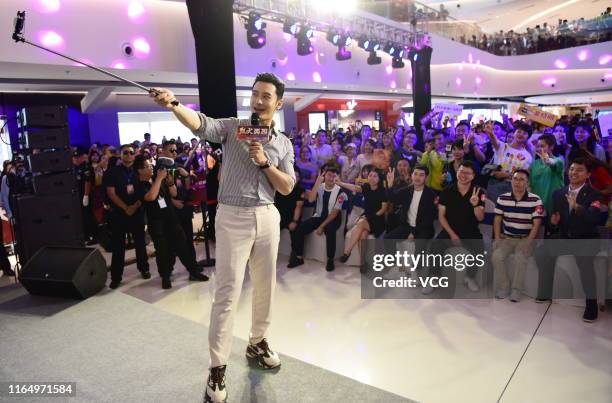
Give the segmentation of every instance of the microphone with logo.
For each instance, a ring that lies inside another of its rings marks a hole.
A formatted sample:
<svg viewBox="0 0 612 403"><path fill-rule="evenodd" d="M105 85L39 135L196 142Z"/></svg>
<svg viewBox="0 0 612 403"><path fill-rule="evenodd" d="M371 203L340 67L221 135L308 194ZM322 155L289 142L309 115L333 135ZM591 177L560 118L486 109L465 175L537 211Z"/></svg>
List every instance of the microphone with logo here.
<svg viewBox="0 0 612 403"><path fill-rule="evenodd" d="M268 126L261 125L259 114L255 112L251 114L250 125L246 126L239 126L236 134L239 141L241 141L242 148L248 153L250 144L256 141L262 143L263 145L267 144L270 138L271 128ZM251 159L254 165L258 165L252 157Z"/></svg>

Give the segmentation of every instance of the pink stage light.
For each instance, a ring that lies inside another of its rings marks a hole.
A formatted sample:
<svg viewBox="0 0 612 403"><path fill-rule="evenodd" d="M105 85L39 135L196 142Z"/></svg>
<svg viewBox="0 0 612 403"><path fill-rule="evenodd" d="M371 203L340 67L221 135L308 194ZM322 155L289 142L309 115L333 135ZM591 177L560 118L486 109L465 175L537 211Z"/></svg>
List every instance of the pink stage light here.
<svg viewBox="0 0 612 403"><path fill-rule="evenodd" d="M387 65L385 69L385 70L387 74L387 75L391 75L393 71L393 69L391 65Z"/></svg>
<svg viewBox="0 0 612 403"><path fill-rule="evenodd" d="M294 73L290 72L286 75L286 79L289 81L295 81L296 78Z"/></svg>
<svg viewBox="0 0 612 403"><path fill-rule="evenodd" d="M599 61L599 65L607 65L610 61L612 58L612 56L609 54L605 54L601 56L600 55Z"/></svg>
<svg viewBox="0 0 612 403"><path fill-rule="evenodd" d="M111 66L115 69L125 69L127 68L124 62L118 61L114 62L113 62Z"/></svg>
<svg viewBox="0 0 612 403"><path fill-rule="evenodd" d="M473 63L473 55L470 53L469 52L468 59L468 60L470 64Z"/></svg>
<svg viewBox="0 0 612 403"><path fill-rule="evenodd" d="M61 6L60 1L61 0L38 0L39 5L38 10L45 13L53 13L59 11Z"/></svg>
<svg viewBox="0 0 612 403"><path fill-rule="evenodd" d="M461 86L462 82L461 78L457 77L455 81L455 82L457 86Z"/></svg>
<svg viewBox="0 0 612 403"><path fill-rule="evenodd" d="M561 59L556 59L554 63L556 68L561 69L566 69L568 66L567 62L565 60Z"/></svg>
<svg viewBox="0 0 612 403"><path fill-rule="evenodd" d="M480 85L482 81L480 77L476 77L475 80L476 84L479 85Z"/></svg>
<svg viewBox="0 0 612 403"><path fill-rule="evenodd" d="M556 84L557 82L556 78L552 77L547 77L542 80L542 84L546 86L552 86Z"/></svg>
<svg viewBox="0 0 612 403"><path fill-rule="evenodd" d="M589 59L590 55L590 51L587 49L585 49L578 52L577 57L579 61L583 62Z"/></svg>
<svg viewBox="0 0 612 403"><path fill-rule="evenodd" d="M314 82L320 83L322 82L322 78L319 72L314 72L312 76Z"/></svg>
<svg viewBox="0 0 612 403"><path fill-rule="evenodd" d="M397 84L395 80L394 80L390 82L390 87L393 89L397 88Z"/></svg>
<svg viewBox="0 0 612 403"><path fill-rule="evenodd" d="M39 39L42 44L47 47L54 48L61 48L64 44L64 40L60 35L53 31L44 31L39 34Z"/></svg>
<svg viewBox="0 0 612 403"><path fill-rule="evenodd" d="M133 45L138 55L139 54L143 55L147 55L150 53L151 49L150 44L143 38L138 38L133 41Z"/></svg>
<svg viewBox="0 0 612 403"><path fill-rule="evenodd" d="M129 5L128 8L128 15L130 19L134 20L138 19L144 15L145 11L144 7L140 2L136 1L132 1Z"/></svg>

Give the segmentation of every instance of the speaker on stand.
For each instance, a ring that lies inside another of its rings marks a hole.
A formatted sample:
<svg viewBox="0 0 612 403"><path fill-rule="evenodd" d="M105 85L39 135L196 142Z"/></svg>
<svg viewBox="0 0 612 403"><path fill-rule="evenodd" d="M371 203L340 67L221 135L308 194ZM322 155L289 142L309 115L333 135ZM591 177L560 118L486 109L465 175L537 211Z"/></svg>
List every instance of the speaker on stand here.
<svg viewBox="0 0 612 403"><path fill-rule="evenodd" d="M46 256L51 253L47 247L52 246L65 248L64 252L55 255L63 257L65 265L56 260L50 270L61 270L62 266L71 266L68 252L72 250L77 256L79 250L84 244L80 201L77 194L77 188L70 147L67 106L42 106L22 108L17 114L21 151L27 155L26 159L31 175L31 191L13 195L11 202L14 220L13 226L14 234L17 243L16 252L18 265L23 273L18 273L18 278L31 293L33 288L26 274L31 261L36 256ZM92 253L92 249L84 249L81 253ZM50 279L46 286L52 287L54 283ZM46 278L54 278L51 273ZM45 280L39 278L37 284ZM44 258L35 264L40 265ZM24 280L29 282L27 287Z"/></svg>

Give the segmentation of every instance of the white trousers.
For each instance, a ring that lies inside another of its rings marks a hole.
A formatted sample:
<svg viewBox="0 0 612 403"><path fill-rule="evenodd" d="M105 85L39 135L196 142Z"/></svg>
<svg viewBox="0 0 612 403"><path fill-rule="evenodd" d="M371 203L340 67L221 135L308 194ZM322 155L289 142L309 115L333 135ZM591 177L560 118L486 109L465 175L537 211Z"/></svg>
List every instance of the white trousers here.
<svg viewBox="0 0 612 403"><path fill-rule="evenodd" d="M216 272L214 280L215 286L209 331L209 343L211 367L227 365L232 345L234 314L241 293L247 262L249 263L251 277L253 284L252 313L252 323L249 338L252 344L258 343L264 338L271 321L271 309L276 279L276 268L278 249L280 238L280 214L274 205L251 207L238 207L219 204L215 223L216 237Z"/></svg>

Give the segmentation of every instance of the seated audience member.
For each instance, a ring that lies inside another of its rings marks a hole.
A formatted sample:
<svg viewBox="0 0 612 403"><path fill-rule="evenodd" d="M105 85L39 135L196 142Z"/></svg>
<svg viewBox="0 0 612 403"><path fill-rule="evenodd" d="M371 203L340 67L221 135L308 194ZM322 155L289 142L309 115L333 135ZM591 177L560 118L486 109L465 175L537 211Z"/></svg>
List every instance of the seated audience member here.
<svg viewBox="0 0 612 403"><path fill-rule="evenodd" d="M478 225L484 218L484 202L486 197L483 191L473 183L476 174L472 163L465 160L457 172L457 182L450 185L441 192L438 204L438 217L442 230L435 239L431 249L431 254L443 254L445 250L452 246L463 246L471 253L475 255L484 253L483 238ZM479 287L475 279L477 270L474 266L466 269L466 275L464 282L471 291L478 291ZM436 267L430 272L435 276L440 274L440 267ZM434 289L430 285L422 291L426 294L431 293ZM454 273L447 272L449 279L454 281ZM454 270L453 267L446 270ZM454 287L449 287L450 291Z"/></svg>
<svg viewBox="0 0 612 403"><path fill-rule="evenodd" d="M549 302L552 298L554 273L557 256L570 254L574 255L579 271L582 286L586 296L586 306L583 316L584 321L591 322L597 319L598 313L595 272L593 267L594 257L597 252L598 243L589 240L598 239L600 235L597 228L597 224L599 219L601 194L590 186L587 182L591 173L591 168L584 159L576 158L569 166L569 185L557 190L553 195L553 205L550 217L550 223L552 231L551 238L567 241L550 241L546 242L536 249L535 255L539 273L538 291L536 302Z"/></svg>
<svg viewBox="0 0 612 403"><path fill-rule="evenodd" d="M337 169L328 166L323 175L319 176L312 189L307 192L307 199L310 203L317 202L313 216L298 225L292 241L292 251L287 268L293 268L304 264L303 252L304 250L304 237L314 231L319 236L325 234L326 238L327 260L326 271L334 271L334 260L336 249L336 232L340 226L341 222L341 214L342 206L347 197L346 193L335 183L338 173Z"/></svg>
<svg viewBox="0 0 612 403"><path fill-rule="evenodd" d="M531 254L534 240L537 236L544 213L542 201L538 195L527 191L529 176L528 171L520 169L514 172L512 176L512 191L501 195L496 199L495 216L493 227L494 233L494 248L492 259L496 282L496 298L502 299L509 295L512 302L519 302L524 285L524 275L527 264L527 260ZM505 262L506 258L513 252L515 257L514 264L515 271L511 282L508 278Z"/></svg>
<svg viewBox="0 0 612 403"><path fill-rule="evenodd" d="M513 172L519 169L529 170L533 157L527 146L527 141L532 129L528 125L521 123L516 123L513 139L511 143L506 143L499 140L490 132L486 132L494 149L494 156L493 163L499 166L498 170L492 172L488 184L487 191L488 197L492 200L496 200L499 195L511 191L511 186L510 179Z"/></svg>
<svg viewBox="0 0 612 403"><path fill-rule="evenodd" d="M362 193L364 197L365 207L363 215L358 220L352 230L350 240L346 242L343 254L340 258L341 263L345 263L348 259L354 246L361 240L365 240L371 234L378 238L385 231L385 215L387 208L387 194L381 172L377 170L371 170L368 176L368 183L361 185L354 185L341 182L336 182L339 186L350 191Z"/></svg>
<svg viewBox="0 0 612 403"><path fill-rule="evenodd" d="M564 161L562 157L555 157L553 153L556 144L554 135L544 134L539 139L536 148L536 158L530 168L531 172L530 177L530 187L531 191L540 197L546 214L550 213L552 206L552 194L558 189L564 187Z"/></svg>
<svg viewBox="0 0 612 403"><path fill-rule="evenodd" d="M392 170L395 177L392 186L388 185L389 191L394 191L396 192L402 189L406 188L412 184L411 171L409 162L405 159L400 159L397 163L396 167ZM397 227L400 221L400 212L402 207L401 204L390 202L388 206L387 221L387 231L390 231Z"/></svg>
<svg viewBox="0 0 612 403"><path fill-rule="evenodd" d="M280 230L288 228L292 244L295 232L301 221L305 195L304 188L300 185L299 170L295 168L296 180L295 185L291 193L285 196L278 192L276 192L274 203L278 210L281 218L280 223Z"/></svg>
<svg viewBox="0 0 612 403"><path fill-rule="evenodd" d="M401 208L397 218L399 225L385 234L385 239L405 240L408 239L417 239L416 248L417 252L425 249L428 240L432 239L434 235L434 220L438 212L437 205L438 199L434 191L427 187L425 184L428 171L426 167L422 165L416 165L411 176L412 184L404 187L397 187L395 178L397 174L396 170L391 170L387 176L387 180L389 188L389 200L393 203Z"/></svg>

